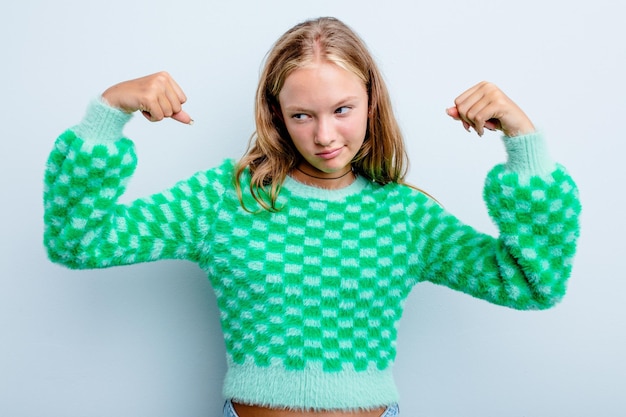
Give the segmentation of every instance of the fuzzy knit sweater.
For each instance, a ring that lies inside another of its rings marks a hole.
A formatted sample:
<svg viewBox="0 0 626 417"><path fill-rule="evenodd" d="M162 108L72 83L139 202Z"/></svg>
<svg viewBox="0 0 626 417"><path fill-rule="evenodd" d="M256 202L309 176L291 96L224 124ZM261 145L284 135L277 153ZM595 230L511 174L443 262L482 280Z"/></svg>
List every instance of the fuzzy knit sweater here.
<svg viewBox="0 0 626 417"><path fill-rule="evenodd" d="M552 306L564 296L579 233L578 216L580 208L576 186L565 170L548 157L541 134L504 139L509 161L492 169L485 180L484 201L499 230L499 237L491 237L464 224L427 196L410 187L393 183L382 186L359 177L352 185L336 191L309 187L287 176L278 198L279 212L260 210L250 195L244 195L247 211L242 208L233 185L234 162L227 160L218 167L201 172L163 192L125 204L117 203L137 163L133 143L121 135L129 116L94 99L81 123L58 137L47 164L45 178L45 243L51 260L73 268L99 268L164 259L185 259L198 263L207 274L217 297L227 354L228 368L223 387L225 397L244 403L296 409L364 409L397 403L397 390L392 376L398 325L407 295L417 283L428 280L500 305L518 309L544 309ZM242 189L246 190L249 176L245 174Z"/></svg>

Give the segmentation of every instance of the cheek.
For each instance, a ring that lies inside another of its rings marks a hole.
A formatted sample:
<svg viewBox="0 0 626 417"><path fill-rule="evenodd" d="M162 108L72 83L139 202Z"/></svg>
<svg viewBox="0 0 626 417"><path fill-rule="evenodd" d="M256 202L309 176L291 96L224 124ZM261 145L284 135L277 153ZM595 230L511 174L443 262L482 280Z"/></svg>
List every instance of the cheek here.
<svg viewBox="0 0 626 417"><path fill-rule="evenodd" d="M293 145L299 154L305 154L308 152L307 150L313 142L310 135L309 130L306 126L300 125L294 126L286 126L290 138Z"/></svg>
<svg viewBox="0 0 626 417"><path fill-rule="evenodd" d="M286 127L290 137L295 144L304 143L310 135L309 128L304 125L287 125Z"/></svg>
<svg viewBox="0 0 626 417"><path fill-rule="evenodd" d="M352 119L349 123L346 123L342 128L342 135L347 138L349 138L354 141L362 142L364 140L368 125L368 121L367 117L360 117Z"/></svg>

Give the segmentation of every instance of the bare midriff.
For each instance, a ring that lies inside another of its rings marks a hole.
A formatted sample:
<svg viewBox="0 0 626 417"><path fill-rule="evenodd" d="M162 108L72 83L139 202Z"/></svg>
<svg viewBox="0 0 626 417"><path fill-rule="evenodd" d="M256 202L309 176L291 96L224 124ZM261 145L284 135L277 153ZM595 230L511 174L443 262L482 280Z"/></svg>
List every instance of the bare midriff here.
<svg viewBox="0 0 626 417"><path fill-rule="evenodd" d="M348 411L335 410L307 411L267 408L258 406L241 404L233 402L233 406L239 417L380 417L384 412L386 407L368 410Z"/></svg>

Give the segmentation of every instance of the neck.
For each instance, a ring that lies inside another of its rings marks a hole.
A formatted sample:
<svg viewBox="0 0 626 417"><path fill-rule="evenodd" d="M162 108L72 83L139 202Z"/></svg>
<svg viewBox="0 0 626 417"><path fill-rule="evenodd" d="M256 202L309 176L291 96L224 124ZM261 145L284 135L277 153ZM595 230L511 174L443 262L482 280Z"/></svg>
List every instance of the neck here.
<svg viewBox="0 0 626 417"><path fill-rule="evenodd" d="M350 166L348 166L346 171L342 173L333 175L328 174L324 175L320 174L312 174L307 172L298 165L292 173L292 177L298 181L305 184L327 189L336 189L343 188L351 184L356 179L356 175Z"/></svg>

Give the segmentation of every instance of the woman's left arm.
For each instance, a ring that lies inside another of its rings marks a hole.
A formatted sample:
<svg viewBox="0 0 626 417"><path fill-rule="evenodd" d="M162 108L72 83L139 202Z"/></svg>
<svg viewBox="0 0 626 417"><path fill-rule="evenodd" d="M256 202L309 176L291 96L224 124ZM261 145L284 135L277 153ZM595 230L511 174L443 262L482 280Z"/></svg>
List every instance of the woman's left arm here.
<svg viewBox="0 0 626 417"><path fill-rule="evenodd" d="M420 235L421 279L450 287L494 303L518 309L541 309L551 307L563 297L570 274L579 234L579 216L581 208L577 186L564 167L554 162L548 154L543 134L535 132L533 125L521 109L491 83L481 83L464 92L447 111L450 116L461 121L468 131L471 127L481 136L486 129L503 131L508 160L490 171L485 182L484 197L489 213L499 230L498 238L485 235L466 225L434 203L425 204L426 212L414 217Z"/></svg>

